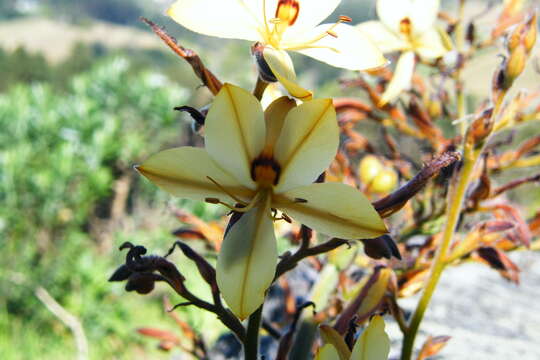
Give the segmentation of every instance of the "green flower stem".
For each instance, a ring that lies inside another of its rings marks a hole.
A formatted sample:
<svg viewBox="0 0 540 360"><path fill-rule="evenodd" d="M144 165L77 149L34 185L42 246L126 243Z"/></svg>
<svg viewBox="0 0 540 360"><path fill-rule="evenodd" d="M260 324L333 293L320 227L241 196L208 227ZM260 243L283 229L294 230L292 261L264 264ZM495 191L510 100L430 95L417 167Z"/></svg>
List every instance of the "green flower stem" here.
<svg viewBox="0 0 540 360"><path fill-rule="evenodd" d="M461 67L456 71L455 78L455 87L457 102L457 119L460 119L460 126L461 134L464 135L466 130L466 123L463 118L467 112L465 100L464 85L461 79ZM456 48L459 54L463 55L464 46L465 41L464 20L464 8L465 2L464 0L460 0L459 4L458 17L458 22L455 30Z"/></svg>
<svg viewBox="0 0 540 360"><path fill-rule="evenodd" d="M484 147L488 142L489 136L484 140L483 145L476 147L472 144L468 144L465 136L464 145L464 150L463 165L457 177L458 181L456 185L448 194L447 219L440 245L433 261L429 278L410 322L410 324L404 338L401 356L401 360L410 360L413 352L415 339L421 322L443 271L448 263L447 258L449 248L458 223L467 189L469 185L475 167L482 153ZM507 92L503 92L497 99L492 116L493 119L497 119L505 96Z"/></svg>
<svg viewBox="0 0 540 360"><path fill-rule="evenodd" d="M465 159L463 167L459 175L459 181L457 185L456 190L450 198L448 210L448 216L441 243L433 263L430 276L421 298L413 315L409 326L404 338L401 360L410 360L412 355L415 338L424 315L442 273L446 265L445 261L450 244L458 222L462 207L464 197L476 162L472 159Z"/></svg>
<svg viewBox="0 0 540 360"><path fill-rule="evenodd" d="M245 360L258 360L259 339L259 335L262 316L263 304L249 317L246 336L245 340L244 347Z"/></svg>

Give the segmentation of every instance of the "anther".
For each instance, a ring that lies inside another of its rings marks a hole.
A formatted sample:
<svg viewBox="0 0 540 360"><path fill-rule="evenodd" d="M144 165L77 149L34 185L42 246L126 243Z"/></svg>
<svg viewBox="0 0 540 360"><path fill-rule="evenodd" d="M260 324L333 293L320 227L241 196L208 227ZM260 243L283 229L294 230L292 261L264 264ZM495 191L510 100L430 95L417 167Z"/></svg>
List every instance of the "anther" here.
<svg viewBox="0 0 540 360"><path fill-rule="evenodd" d="M344 15L340 15L339 18L340 21L343 22L352 22L352 18L349 17Z"/></svg>
<svg viewBox="0 0 540 360"><path fill-rule="evenodd" d="M205 202L212 204L219 204L220 202L221 201L217 198L205 198Z"/></svg>
<svg viewBox="0 0 540 360"><path fill-rule="evenodd" d="M329 30L325 32L327 33L327 34L335 38L339 37L338 36L337 33L336 33L333 31Z"/></svg>
<svg viewBox="0 0 540 360"><path fill-rule="evenodd" d="M297 203L305 203L309 202L305 199L301 198L298 198L298 197L294 199L294 202Z"/></svg>
<svg viewBox="0 0 540 360"><path fill-rule="evenodd" d="M292 223L292 220L287 214L283 213L282 212L282 217L280 218L288 223Z"/></svg>

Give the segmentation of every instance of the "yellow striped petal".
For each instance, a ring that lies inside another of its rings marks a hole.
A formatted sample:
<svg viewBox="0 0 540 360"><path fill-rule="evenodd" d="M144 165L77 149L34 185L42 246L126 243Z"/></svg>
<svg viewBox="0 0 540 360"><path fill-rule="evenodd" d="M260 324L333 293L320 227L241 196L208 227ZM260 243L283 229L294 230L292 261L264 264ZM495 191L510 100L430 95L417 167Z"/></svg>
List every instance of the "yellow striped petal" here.
<svg viewBox="0 0 540 360"><path fill-rule="evenodd" d="M339 129L337 123L335 110L331 99L317 99L305 103L291 110L285 119L281 133L276 143L274 157L281 167L281 173L279 182L275 189L276 194L300 186L306 185L314 181L329 165L336 153L339 143Z"/></svg>
<svg viewBox="0 0 540 360"><path fill-rule="evenodd" d="M181 147L167 150L158 153L150 157L136 168L140 173L162 189L175 196L202 201L206 198L211 197L219 198L223 201L233 201L206 177L210 176L225 188L230 193L243 198L252 198L253 192L240 185L237 180L222 169L212 160L204 149L189 147Z"/></svg>
<svg viewBox="0 0 540 360"><path fill-rule="evenodd" d="M296 188L282 194L275 195L272 206L278 208L289 215L297 221L310 227L315 230L330 236L347 239L375 238L388 232L384 223L367 198L358 190L350 186L339 183L318 183Z"/></svg>
<svg viewBox="0 0 540 360"><path fill-rule="evenodd" d="M274 278L277 259L277 249L270 209L269 199L264 199L263 203L244 214L232 227L223 240L221 251L218 256L217 271L217 282L223 297L233 313L243 320L253 313L264 301L265 295Z"/></svg>
<svg viewBox="0 0 540 360"><path fill-rule="evenodd" d="M206 118L205 125L205 147L211 158L232 175L243 185L252 189L257 188L251 177L251 161L259 155L265 145L265 123L262 107L255 97L242 88L226 83L215 98Z"/></svg>

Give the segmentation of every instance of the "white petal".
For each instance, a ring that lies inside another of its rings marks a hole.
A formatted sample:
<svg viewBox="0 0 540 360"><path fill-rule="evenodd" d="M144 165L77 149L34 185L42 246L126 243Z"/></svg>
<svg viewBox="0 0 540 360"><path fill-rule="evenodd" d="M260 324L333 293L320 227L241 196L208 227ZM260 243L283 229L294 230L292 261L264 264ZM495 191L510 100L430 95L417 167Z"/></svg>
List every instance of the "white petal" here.
<svg viewBox="0 0 540 360"><path fill-rule="evenodd" d="M282 194L274 195L272 206L277 208L289 215L295 220L327 235L347 239L374 238L387 233L384 223L367 198L358 190L350 186L340 183L318 183L294 189Z"/></svg>
<svg viewBox="0 0 540 360"><path fill-rule="evenodd" d="M276 50L268 46L264 48L263 56L272 72L280 83L286 88L290 95L301 100L306 101L311 99L313 94L299 85L296 81L296 76L291 58L285 51L280 50Z"/></svg>
<svg viewBox="0 0 540 360"><path fill-rule="evenodd" d="M181 147L163 151L151 156L136 168L140 173L162 189L175 196L202 201L209 197L219 198L223 201L233 201L228 196L206 177L210 176L230 193L243 198L251 198L253 193L239 184L237 180L218 166L203 149L191 147Z"/></svg>
<svg viewBox="0 0 540 360"><path fill-rule="evenodd" d="M405 41L401 38L395 33L391 31L388 27L381 22L377 21L368 21L357 25L357 28L369 38L383 53L387 53L395 51L408 49L410 47L409 43Z"/></svg>
<svg viewBox="0 0 540 360"><path fill-rule="evenodd" d="M297 0L299 3L300 9L298 17L296 21L287 31L296 32L310 30L326 19L332 14L342 0L326 0L322 1L306 0Z"/></svg>
<svg viewBox="0 0 540 360"><path fill-rule="evenodd" d="M181 25L195 32L206 35L224 38L229 38L251 40L261 40L258 30L263 27L262 17L262 13L258 14L253 11L250 6L241 1L235 0L178 0L168 9L167 14Z"/></svg>
<svg viewBox="0 0 540 360"><path fill-rule="evenodd" d="M264 202L246 213L234 224L225 237L219 254L216 273L218 286L225 300L232 312L242 320L246 318L258 308L263 303L266 291L271 284L275 274L277 255L276 241L270 212L269 201Z"/></svg>
<svg viewBox="0 0 540 360"><path fill-rule="evenodd" d="M440 0L377 0L377 12L380 20L394 32L399 33L400 29L400 23L402 19L407 18L411 21L414 34L420 34L432 27L436 19L440 4Z"/></svg>
<svg viewBox="0 0 540 360"><path fill-rule="evenodd" d="M402 54L399 58L392 78L385 91L381 97L379 105L381 106L398 98L402 91L406 90L410 87L415 65L415 56L414 52L410 51Z"/></svg>
<svg viewBox="0 0 540 360"><path fill-rule="evenodd" d="M411 21L413 25L413 32L418 35L420 35L432 28L437 18L438 13L440 5L440 0L412 0L412 6L410 15Z"/></svg>
<svg viewBox="0 0 540 360"><path fill-rule="evenodd" d="M254 96L242 88L229 84L225 84L215 98L206 118L205 125L205 141L206 149L211 157L222 167L235 177L243 185L253 189L257 187L251 177L251 161L261 153L265 143L265 124L263 111L261 105Z"/></svg>
<svg viewBox="0 0 540 360"><path fill-rule="evenodd" d="M282 192L300 186L310 184L327 168L336 154L339 143L339 128L337 123L335 110L331 99L316 99L305 103L289 111L286 117L279 137L275 145L274 154L275 159L281 167L280 178L274 192Z"/></svg>
<svg viewBox="0 0 540 360"><path fill-rule="evenodd" d="M416 40L418 44L415 50L423 59L429 60L438 58L444 56L449 50L445 45L438 30L436 28L432 28L422 34L423 35Z"/></svg>
<svg viewBox="0 0 540 360"><path fill-rule="evenodd" d="M324 24L315 28L308 38L307 35L302 42L295 44L293 43L283 44L284 48L298 51L303 54L309 56L333 66L353 70L365 70L384 66L387 62L380 50L361 32L355 27L344 24L339 24L330 30L333 24ZM312 39L325 33L328 29L338 37L327 35L321 39L311 44L307 43Z"/></svg>
<svg viewBox="0 0 540 360"><path fill-rule="evenodd" d="M377 0L376 8L378 16L382 23L384 23L389 29L395 33L400 33L400 23L402 19L410 17L411 11L413 4L412 5L413 0Z"/></svg>

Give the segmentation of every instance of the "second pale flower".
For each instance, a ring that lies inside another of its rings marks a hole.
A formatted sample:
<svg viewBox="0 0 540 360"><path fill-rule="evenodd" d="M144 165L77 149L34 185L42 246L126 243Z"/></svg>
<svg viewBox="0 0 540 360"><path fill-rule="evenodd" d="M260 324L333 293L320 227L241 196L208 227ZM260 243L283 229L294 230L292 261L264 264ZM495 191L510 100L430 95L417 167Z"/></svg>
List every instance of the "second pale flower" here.
<svg viewBox="0 0 540 360"><path fill-rule="evenodd" d="M352 70L365 70L383 66L388 62L375 45L357 29L344 23L351 20L346 17L340 17L336 23L318 25L335 10L342 0L327 0L323 1L307 0L178 0L167 12L178 23L193 31L210 36L256 41L264 45L263 56L276 78L288 90L291 95L302 100L309 100L313 96L310 92L297 84L294 68L287 51L295 51L336 67Z"/></svg>

